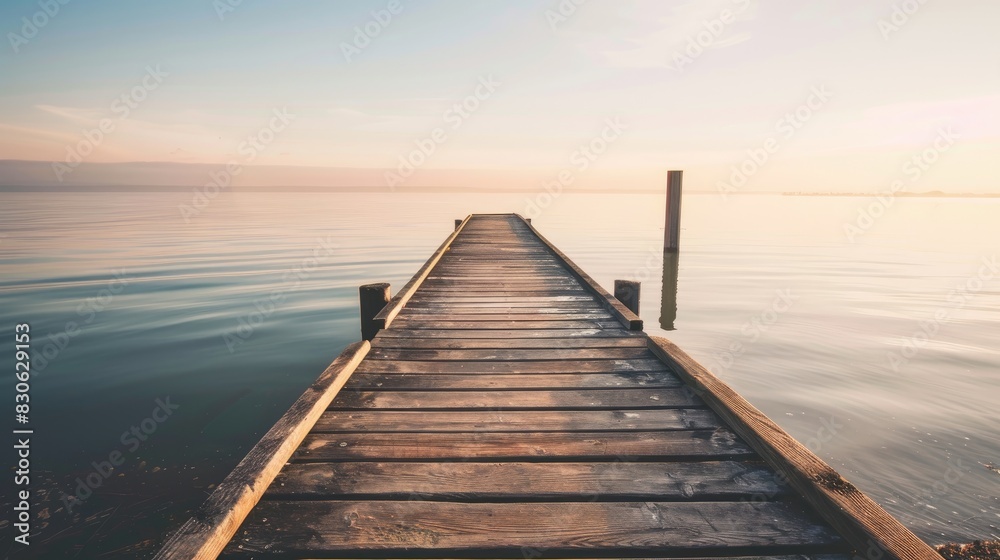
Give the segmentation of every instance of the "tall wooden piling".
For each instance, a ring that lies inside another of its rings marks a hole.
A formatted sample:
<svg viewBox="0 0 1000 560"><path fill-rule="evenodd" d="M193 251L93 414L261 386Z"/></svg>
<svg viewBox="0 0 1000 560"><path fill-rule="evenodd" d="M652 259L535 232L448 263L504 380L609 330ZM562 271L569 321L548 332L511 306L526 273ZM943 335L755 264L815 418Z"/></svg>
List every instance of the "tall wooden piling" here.
<svg viewBox="0 0 1000 560"><path fill-rule="evenodd" d="M683 171L668 171L668 178L665 227L664 252L678 252L679 248Z"/></svg>
<svg viewBox="0 0 1000 560"><path fill-rule="evenodd" d="M380 329L375 320L376 315L388 304L391 298L390 288L390 284L386 283L378 283L374 284L364 285L360 287L360 310L362 338L366 341L370 341L374 339Z"/></svg>

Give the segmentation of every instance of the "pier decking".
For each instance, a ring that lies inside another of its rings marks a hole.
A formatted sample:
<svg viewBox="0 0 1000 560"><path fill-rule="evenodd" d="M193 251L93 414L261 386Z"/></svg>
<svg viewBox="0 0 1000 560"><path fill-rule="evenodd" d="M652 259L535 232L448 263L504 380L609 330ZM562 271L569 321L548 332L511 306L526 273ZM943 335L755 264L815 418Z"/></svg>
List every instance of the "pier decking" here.
<svg viewBox="0 0 1000 560"><path fill-rule="evenodd" d="M517 215L473 215L466 219L376 319L381 329L373 341L350 345L222 484L200 511L169 540L157 558L275 558L379 557L494 558L586 557L884 559L941 558L862 493L671 343L642 333L642 322Z"/></svg>

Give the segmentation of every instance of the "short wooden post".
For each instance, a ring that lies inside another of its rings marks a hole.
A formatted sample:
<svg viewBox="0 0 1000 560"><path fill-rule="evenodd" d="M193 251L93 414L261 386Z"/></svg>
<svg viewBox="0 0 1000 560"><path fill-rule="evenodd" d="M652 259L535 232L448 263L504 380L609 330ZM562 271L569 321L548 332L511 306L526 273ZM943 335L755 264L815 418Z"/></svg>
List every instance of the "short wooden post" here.
<svg viewBox="0 0 1000 560"><path fill-rule="evenodd" d="M526 218L525 221L527 224L531 225L532 223L532 219L530 218Z"/></svg>
<svg viewBox="0 0 1000 560"><path fill-rule="evenodd" d="M455 230L459 230L458 229L464 221L463 219L455 219Z"/></svg>
<svg viewBox="0 0 1000 560"><path fill-rule="evenodd" d="M630 310L638 316L640 308L640 290L641 284L638 282L623 280L615 280L614 287L614 296Z"/></svg>
<svg viewBox="0 0 1000 560"><path fill-rule="evenodd" d="M363 340L370 341L374 339L380 329L375 323L375 317L389 302L391 298L390 291L390 284L386 283L378 283L374 284L364 285L360 287L360 305L361 331Z"/></svg>
<svg viewBox="0 0 1000 560"><path fill-rule="evenodd" d="M668 178L665 227L664 252L679 252L680 225L681 219L681 210L683 171L668 171Z"/></svg>

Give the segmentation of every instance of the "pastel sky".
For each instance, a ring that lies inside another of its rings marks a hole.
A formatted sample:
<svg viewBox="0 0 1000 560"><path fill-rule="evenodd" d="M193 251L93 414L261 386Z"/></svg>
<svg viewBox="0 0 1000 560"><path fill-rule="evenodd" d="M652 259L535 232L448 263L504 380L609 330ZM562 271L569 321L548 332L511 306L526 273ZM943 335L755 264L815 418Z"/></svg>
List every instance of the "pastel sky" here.
<svg viewBox="0 0 1000 560"><path fill-rule="evenodd" d="M912 181L912 190L1000 192L1000 41L996 30L1000 2L978 0L836 0L398 0L398 11L386 25L374 23L373 11L388 14L389 0L268 0L69 1L53 16L43 16L39 1L5 0L0 7L0 159L61 161L105 118L114 126L83 160L87 162L176 162L393 169L422 142L435 148L419 165L426 170L493 171L528 183L561 169L637 188L656 187L666 169L686 169L705 190L733 180L733 168L753 169L748 152L771 152L740 188L749 191L790 190L875 191L897 180ZM241 144L273 123L275 109L295 116L249 159ZM125 116L120 99L142 85L149 68L160 68L161 78ZM475 109L458 118L448 109L479 92ZM934 160L918 177L905 164L918 153ZM578 150L592 143L603 151L581 168ZM377 35L355 43L357 26L377 31ZM608 133L608 121L621 123L620 133ZM491 80L496 84L493 93L478 84ZM343 45L354 43L349 60ZM794 124L785 116L800 111Z"/></svg>

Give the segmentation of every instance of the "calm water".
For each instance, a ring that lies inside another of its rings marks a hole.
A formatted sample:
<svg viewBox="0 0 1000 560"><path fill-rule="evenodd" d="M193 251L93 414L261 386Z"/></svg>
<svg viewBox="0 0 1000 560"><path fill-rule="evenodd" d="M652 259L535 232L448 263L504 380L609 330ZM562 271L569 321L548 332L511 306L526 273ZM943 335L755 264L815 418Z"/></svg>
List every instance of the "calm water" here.
<svg viewBox="0 0 1000 560"><path fill-rule="evenodd" d="M225 192L187 224L177 208L191 193L0 194L0 323L10 337L15 323L30 322L36 354L31 388L32 478L35 514L32 557L143 557L156 548L164 531L178 526L342 348L358 338L357 285L385 280L400 288L453 228L453 219L471 212L527 212L526 195L278 194ZM643 281L642 314L649 332L669 336L928 541L968 540L1000 536L1000 467L1000 274L983 264L1000 257L1000 199L900 199L852 243L843 231L872 200L851 198L744 196L725 201L710 195L686 197L680 261L662 262L662 196L564 195L533 215L536 226L606 287L618 277ZM283 301L257 315L255 301L280 292ZM13 378L6 375L2 402L13 403ZM301 269L316 250L321 265L310 273ZM2 353L5 370L13 369L12 341ZM121 465L112 472L101 467L116 452ZM158 410L158 399L176 407L169 416ZM78 488L86 500L65 507ZM9 480L3 487L5 504L11 499ZM144 440L126 433L135 425Z"/></svg>

